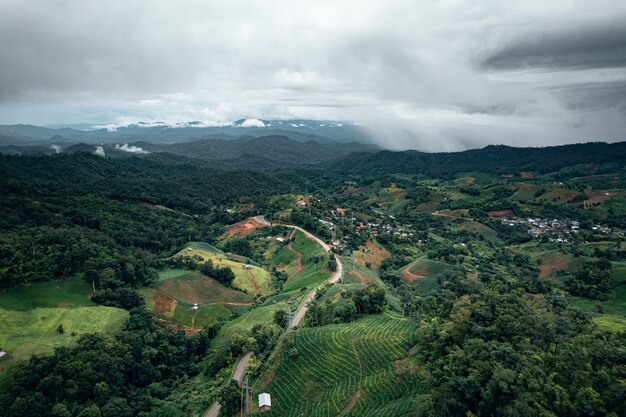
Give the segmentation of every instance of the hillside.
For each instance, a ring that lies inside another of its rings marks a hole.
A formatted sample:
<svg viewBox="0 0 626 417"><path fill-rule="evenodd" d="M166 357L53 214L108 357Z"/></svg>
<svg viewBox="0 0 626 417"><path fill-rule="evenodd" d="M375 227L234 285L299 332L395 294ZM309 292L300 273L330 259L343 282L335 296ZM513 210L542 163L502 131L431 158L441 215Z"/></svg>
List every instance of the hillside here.
<svg viewBox="0 0 626 417"><path fill-rule="evenodd" d="M492 145L484 148L460 152L440 153L426 153L415 151L394 152L386 151L370 154L351 155L333 163L324 166L336 173L374 176L401 173L423 173L435 176L442 175L450 175L455 173L476 171L506 174L517 174L521 171L532 171L547 172L556 171L562 167L580 164L597 164L605 162L625 163L626 159L626 142L610 143L590 143L539 148L520 148L501 145Z"/></svg>

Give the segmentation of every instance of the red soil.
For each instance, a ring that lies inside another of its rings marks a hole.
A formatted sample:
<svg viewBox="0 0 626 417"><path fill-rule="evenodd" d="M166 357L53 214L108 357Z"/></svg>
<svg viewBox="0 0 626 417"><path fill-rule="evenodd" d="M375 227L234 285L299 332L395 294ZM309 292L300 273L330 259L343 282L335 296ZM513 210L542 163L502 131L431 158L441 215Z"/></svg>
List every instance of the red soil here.
<svg viewBox="0 0 626 417"><path fill-rule="evenodd" d="M248 273L251 278L252 284L257 294L261 293L260 292L258 287L253 273L249 270L247 270Z"/></svg>
<svg viewBox="0 0 626 417"><path fill-rule="evenodd" d="M523 179L532 179L534 178L534 174L532 172L528 172L524 171L522 172L520 172L520 177Z"/></svg>
<svg viewBox="0 0 626 417"><path fill-rule="evenodd" d="M487 213L489 218L493 219L494 218L505 217L509 216L513 216L516 214L511 210L503 210L501 211L491 211Z"/></svg>
<svg viewBox="0 0 626 417"><path fill-rule="evenodd" d="M259 228L264 227L270 225L266 222L262 222L253 217L234 224L228 227L224 235L228 236L237 235L244 236L251 233Z"/></svg>

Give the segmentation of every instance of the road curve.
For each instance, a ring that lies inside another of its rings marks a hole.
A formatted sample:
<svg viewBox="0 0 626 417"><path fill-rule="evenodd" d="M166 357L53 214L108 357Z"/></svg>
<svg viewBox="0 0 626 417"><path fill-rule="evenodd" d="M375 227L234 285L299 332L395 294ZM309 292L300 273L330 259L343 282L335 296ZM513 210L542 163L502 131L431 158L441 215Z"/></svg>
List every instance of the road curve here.
<svg viewBox="0 0 626 417"><path fill-rule="evenodd" d="M305 296L287 328L291 329L299 324L304 317L308 309L308 305L315 296L317 292L317 288L312 290ZM244 373L249 361L252 357L253 353L249 352L242 357L233 372L232 378L240 384L242 383ZM298 226L292 225L283 225L286 227L292 228L300 231L309 238L316 241L327 253L330 253L331 248L323 241L309 232ZM339 256L334 254L335 259L337 263L337 270L327 281L334 284L342 278L343 274L343 265ZM216 400L204 414L203 417L218 417L221 406ZM261 223L269 224L262 215L254 218Z"/></svg>
<svg viewBox="0 0 626 417"><path fill-rule="evenodd" d="M308 305L314 298L317 292L317 288L310 291L304 298L300 304L288 327L290 330L298 325L304 317L308 309ZM292 225L283 225L283 226L299 230L309 238L316 241L327 253L330 253L331 249L326 243L314 235L298 226ZM337 265L337 271L326 281L333 284L339 281L343 275L343 265L340 258L337 254L333 254Z"/></svg>
<svg viewBox="0 0 626 417"><path fill-rule="evenodd" d="M241 386L243 380L243 376L249 362L253 355L253 352L248 352L240 359L236 367L233 372L232 379L236 380Z"/></svg>

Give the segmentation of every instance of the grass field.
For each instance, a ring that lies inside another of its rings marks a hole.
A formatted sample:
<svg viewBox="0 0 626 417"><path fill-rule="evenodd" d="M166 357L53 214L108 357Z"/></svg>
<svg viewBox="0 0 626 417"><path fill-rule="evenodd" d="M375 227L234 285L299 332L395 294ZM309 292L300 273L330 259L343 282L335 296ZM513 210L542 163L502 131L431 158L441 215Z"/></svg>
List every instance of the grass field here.
<svg viewBox="0 0 626 417"><path fill-rule="evenodd" d="M331 273L328 269L328 256L318 243L308 238L301 231L296 231L292 240L292 248L296 251L302 253L301 261L303 268L287 282L283 286L283 292L289 292L303 287L312 288L317 286L329 278Z"/></svg>
<svg viewBox="0 0 626 417"><path fill-rule="evenodd" d="M243 266L250 263L243 257L231 254L226 254L210 245L203 243L193 242L175 255L198 256L205 261L211 260L215 267L227 267L231 268L235 275L233 286L246 291L251 294L257 293L263 295L267 294L272 292L271 276L269 272L255 265L250 265L251 269L247 269Z"/></svg>
<svg viewBox="0 0 626 417"><path fill-rule="evenodd" d="M272 394L272 415L281 416L394 416L409 415L414 406L412 398L423 390L422 384L414 377L402 372L406 365L402 359L414 341L414 323L385 316L374 316L361 319L353 323L303 329L294 333L285 351L296 349L299 353L296 357L285 354L276 372L276 376L267 387L258 388Z"/></svg>
<svg viewBox="0 0 626 417"><path fill-rule="evenodd" d="M227 323L221 328L218 336L213 343L218 344L228 339L233 335L248 332L257 324L263 324L265 325L274 323L274 313L278 310L287 310L288 306L287 301L283 301L272 304L265 305L252 309L245 313L240 317Z"/></svg>
<svg viewBox="0 0 626 417"><path fill-rule="evenodd" d="M103 333L110 334L120 329L129 316L126 310L110 307L100 306L96 307L68 308L63 307L51 308L35 308L29 311L19 311L0 308L0 349L9 353L9 359L0 363L0 384L4 383L12 371L15 363L27 359L36 354L51 354L56 347L67 346L73 344L82 335L90 333ZM65 333L59 333L57 329L61 324Z"/></svg>
<svg viewBox="0 0 626 417"><path fill-rule="evenodd" d="M458 231L466 231L479 234L479 235L483 236L486 241L493 242L499 242L501 241L498 236L496 231L485 225L478 222L468 221L462 223L454 228Z"/></svg>
<svg viewBox="0 0 626 417"><path fill-rule="evenodd" d="M92 291L92 287L83 281L78 277L73 277L65 280L28 284L2 292L0 292L0 308L22 311L28 311L34 308L43 307L64 307L93 306L97 305L87 297Z"/></svg>

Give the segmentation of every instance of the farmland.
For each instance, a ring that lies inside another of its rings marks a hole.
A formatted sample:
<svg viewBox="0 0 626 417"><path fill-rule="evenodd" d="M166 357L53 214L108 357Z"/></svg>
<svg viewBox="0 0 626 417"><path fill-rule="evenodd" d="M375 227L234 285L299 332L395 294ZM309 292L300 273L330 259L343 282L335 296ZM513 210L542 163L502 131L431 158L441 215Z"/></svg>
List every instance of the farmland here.
<svg viewBox="0 0 626 417"><path fill-rule="evenodd" d="M398 416L409 412L413 407L412 401L408 401L406 396L419 393L422 388L419 379L411 375L402 360L406 351L414 342L414 326L409 321L394 319L384 316L361 319L354 323L302 329L293 335L286 348L287 352L296 350L297 354L287 354L278 368L275 377L268 386L259 388L273 393L273 413L280 416L320 416L337 415L362 416Z"/></svg>
<svg viewBox="0 0 626 417"><path fill-rule="evenodd" d="M162 318L178 324L186 328L201 328L214 322L219 317L227 318L231 315L231 311L238 311L252 304L252 297L240 291L228 288L211 278L205 276L197 271L192 271L172 269L161 270L159 281L140 290L148 309ZM198 310L190 309L195 302L200 306Z"/></svg>
<svg viewBox="0 0 626 417"><path fill-rule="evenodd" d="M174 256L186 255L187 256L197 256L204 261L212 261L215 267L227 267L231 269L235 275L233 286L242 290L250 294L270 294L273 290L269 272L255 265L250 264L246 258L237 255L227 254L209 245L200 243L194 243L187 246Z"/></svg>

